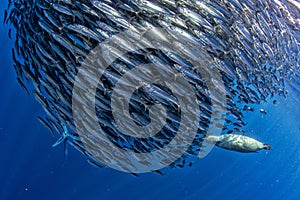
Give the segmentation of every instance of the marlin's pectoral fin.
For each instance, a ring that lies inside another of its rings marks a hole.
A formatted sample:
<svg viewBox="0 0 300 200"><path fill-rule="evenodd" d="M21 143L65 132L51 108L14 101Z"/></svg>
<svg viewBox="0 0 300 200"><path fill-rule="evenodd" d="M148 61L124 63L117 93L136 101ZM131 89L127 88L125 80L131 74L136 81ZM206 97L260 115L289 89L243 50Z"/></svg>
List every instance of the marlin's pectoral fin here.
<svg viewBox="0 0 300 200"><path fill-rule="evenodd" d="M67 160L68 154L68 141L69 143L68 139L65 139L64 142L64 160Z"/></svg>
<svg viewBox="0 0 300 200"><path fill-rule="evenodd" d="M56 147L57 146L61 143L66 139L65 137L61 136L52 146L52 147Z"/></svg>

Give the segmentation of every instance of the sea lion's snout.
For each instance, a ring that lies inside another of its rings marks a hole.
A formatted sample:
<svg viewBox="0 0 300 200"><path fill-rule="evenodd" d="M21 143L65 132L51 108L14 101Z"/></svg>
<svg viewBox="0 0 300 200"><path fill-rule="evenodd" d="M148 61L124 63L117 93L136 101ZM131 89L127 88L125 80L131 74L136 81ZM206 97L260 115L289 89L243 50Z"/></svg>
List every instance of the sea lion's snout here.
<svg viewBox="0 0 300 200"><path fill-rule="evenodd" d="M263 149L270 150L272 149L271 145L267 144L264 144L264 145Z"/></svg>

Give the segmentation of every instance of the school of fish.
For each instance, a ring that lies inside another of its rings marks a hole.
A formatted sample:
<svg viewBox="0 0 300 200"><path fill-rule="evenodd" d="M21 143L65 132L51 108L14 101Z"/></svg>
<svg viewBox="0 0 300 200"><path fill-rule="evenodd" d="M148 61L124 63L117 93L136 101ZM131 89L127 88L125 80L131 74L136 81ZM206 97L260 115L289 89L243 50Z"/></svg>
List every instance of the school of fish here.
<svg viewBox="0 0 300 200"><path fill-rule="evenodd" d="M53 146L62 143L72 145L85 155L89 162L99 167L104 166L95 160L85 148L76 132L72 111L72 91L76 75L86 55L100 43L125 30L140 30L144 27L151 26L156 26L174 34L179 34L196 44L207 52L215 62L225 84L227 115L224 124L210 124L212 108L211 99L205 85L201 80L201 76L190 69L188 64L181 57L157 50L143 50L129 54L130 63L137 65L147 62L155 62L170 66L182 73L195 88L201 111L198 134L185 154L175 162L170 167L182 167L188 163L189 158L198 154L200 150L202 139L209 125L222 126L224 134L231 133L243 134L243 127L247 123L243 121L243 112L253 111L253 105L272 99L275 95L287 96L288 92L286 88L290 81L296 77L299 72L300 54L300 3L295 0L178 0L67 0L9 0L9 6L5 13L4 22L12 26L8 34L15 42L12 53L17 80L26 93L34 95L36 99L42 106L47 114L45 118L39 117L40 121L54 134L59 134L60 138ZM99 88L96 95L96 109L100 124L107 132L108 137L119 147L137 152L146 152L162 147L172 139L176 133L180 120L180 113L176 112L179 106L175 96L166 88L155 84L141 88L132 95L131 114L138 124L143 125L149 123L149 116L144 110L144 105L158 101L167 108L168 116L168 123L158 136L151 139L136 139L126 136L118 136L118 131L114 126L111 113L109 91L113 90L114 83L133 67L125 59L121 59L111 65L109 70L102 77L107 90Z"/></svg>

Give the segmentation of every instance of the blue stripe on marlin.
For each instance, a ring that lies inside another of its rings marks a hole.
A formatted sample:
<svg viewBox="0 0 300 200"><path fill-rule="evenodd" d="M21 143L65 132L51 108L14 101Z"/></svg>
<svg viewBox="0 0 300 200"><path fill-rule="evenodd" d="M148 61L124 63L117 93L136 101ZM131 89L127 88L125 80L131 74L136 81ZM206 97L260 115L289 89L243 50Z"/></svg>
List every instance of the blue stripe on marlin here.
<svg viewBox="0 0 300 200"><path fill-rule="evenodd" d="M225 84L228 114L224 128L227 132L243 131L243 113L252 108L253 104L257 104L277 94L286 96L286 80L299 71L299 24L296 23L299 18L299 8L290 9L285 5L286 1L280 0L275 2L254 0L250 1L238 0L182 1L178 2L166 0L148 1L114 1L54 0L50 1L36 0L13 0L5 13L4 23L10 23L15 29L15 49L13 53L13 60L18 80L26 92L26 80L34 85L35 91L28 87L29 92L37 94L38 99L51 119L51 125L59 134L64 130L61 124L73 124L70 99L76 74L80 68L80 63L86 53L92 50L95 46L122 31L128 30L135 31L147 26L164 28L170 35L183 37L184 41L204 47L207 52L216 62ZM118 130L114 128L110 111L110 93L114 85L121 76L138 65L146 63L157 62L161 66L167 65L185 76L194 87L201 112L200 117L198 138L206 134L212 111L211 100L218 100L215 96L210 97L199 72L192 70L189 62L178 55L173 55L169 52L146 50L132 53L120 58L119 62L115 62L102 77L107 79L106 84L99 85L96 100L96 105L101 123L110 128L107 134L121 146L129 146L135 150L142 152L148 149L153 149L167 141L177 128L180 123L180 119L176 113L170 112L167 118L170 123L160 136L162 141L156 143L148 139L140 142L135 139L124 138L119 142L115 136ZM146 123L147 116L141 105L145 102L151 101L150 95L141 90L131 100L135 102L130 106L136 111L135 116L141 116L141 122ZM155 96L166 105L167 101L173 102L168 105L170 110L176 103L173 96L162 90L156 90ZM192 155L196 155L201 145L200 140L195 140L188 152ZM77 141L72 143L79 151L88 156L81 143ZM126 47L132 45L121 38L117 38L120 45ZM186 49L185 53L194 60L195 56L192 49ZM73 126L70 125L70 135L74 134ZM86 103L86 99L81 99L82 104ZM87 74L89 78L94 78L92 74ZM183 166L179 163L171 166ZM115 56L118 52L112 52ZM183 93L182 89L177 87Z"/></svg>

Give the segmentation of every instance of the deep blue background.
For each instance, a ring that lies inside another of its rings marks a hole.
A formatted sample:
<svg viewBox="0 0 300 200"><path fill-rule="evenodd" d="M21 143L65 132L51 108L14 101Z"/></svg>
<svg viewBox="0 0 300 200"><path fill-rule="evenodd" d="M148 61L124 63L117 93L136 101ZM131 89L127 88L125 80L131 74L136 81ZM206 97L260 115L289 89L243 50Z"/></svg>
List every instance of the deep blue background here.
<svg viewBox="0 0 300 200"><path fill-rule="evenodd" d="M300 93L291 90L289 98L285 100L278 98L280 103L277 107L271 103L257 106L255 112L246 115L246 120L248 124L245 128L248 132L247 134L272 145L273 149L269 151L263 151L251 154L242 154L215 148L206 158L197 161L192 167L168 170L166 175L162 176L157 174L144 174L138 178L128 174L109 169L98 169L89 165L80 153L72 149L69 153L68 159L64 162L63 145L54 148L50 147L58 138L52 137L50 132L35 119L37 115L45 115L40 105L34 100L33 96L27 96L17 83L16 78L12 65L11 52L13 41L8 40L7 33L8 27L1 24L0 34L0 154L0 200L15 199L127 199L275 199L300 199L300 109L299 105L300 99ZM3 18L3 11L6 6L5 0L1 0L0 10L1 14L0 20L2 24ZM258 112L259 108L265 108L268 112L267 116Z"/></svg>

